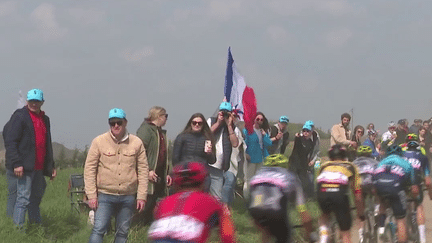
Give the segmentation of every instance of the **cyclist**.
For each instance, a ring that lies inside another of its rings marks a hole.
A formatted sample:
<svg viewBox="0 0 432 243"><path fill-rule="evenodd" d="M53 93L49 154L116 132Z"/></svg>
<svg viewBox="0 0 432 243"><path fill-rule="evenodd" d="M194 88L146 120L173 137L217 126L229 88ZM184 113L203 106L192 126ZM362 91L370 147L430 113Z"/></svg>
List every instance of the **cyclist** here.
<svg viewBox="0 0 432 243"><path fill-rule="evenodd" d="M209 194L204 192L204 181L207 176L207 172L203 164L198 162L188 162L175 166L173 170L174 174L173 181L178 193L167 197L160 202L155 210L154 217L155 221L151 225L148 232L149 239L153 242L157 243L180 242L207 242L210 230L219 225L219 233L221 241L225 243L235 242L233 223L227 206L225 206Z"/></svg>
<svg viewBox="0 0 432 243"><path fill-rule="evenodd" d="M289 200L295 199L297 207L307 233L311 234L312 230L312 221L310 215L306 210L305 201L300 181L295 174L279 166L287 166L288 158L281 154L274 154L267 157L264 162L264 166L258 170L257 174L251 178L250 185L250 198L248 202L248 206L249 212L258 227L262 233L262 241L268 243L271 236L276 237L276 242L281 243L290 242L290 227L287 212Z"/></svg>
<svg viewBox="0 0 432 243"><path fill-rule="evenodd" d="M427 188L431 191L431 182L428 158L424 155L422 153L419 148L421 148L417 141L409 141L406 146L407 150L404 153L404 158L410 163L413 168L415 172L415 183L419 188L419 195L416 199L417 211L417 218L420 240L421 243L426 242L425 228L424 209L422 204L423 198L423 191L421 187L422 182L424 181Z"/></svg>
<svg viewBox="0 0 432 243"><path fill-rule="evenodd" d="M330 159L331 160L322 164L317 179L318 188L317 195L318 202L322 212L320 220L320 242L323 243L327 242L328 238L328 227L330 220L331 213L334 213L341 232L343 242L351 242L350 230L352 223L349 198L348 194L350 189L353 191L355 202L357 209L357 215L361 220L365 220L364 209L362 201L361 186L361 179L356 167L351 162L347 161L347 150L341 145L336 144L332 146L328 153Z"/></svg>
<svg viewBox="0 0 432 243"><path fill-rule="evenodd" d="M361 186L363 202L368 198L372 198L373 179L372 181L374 170L378 163L379 162L372 157L373 150L370 146L362 145L356 150L358 157L352 162L357 168L361 178ZM363 239L363 232L364 220L360 222L359 237L361 243Z"/></svg>
<svg viewBox="0 0 432 243"><path fill-rule="evenodd" d="M419 141L418 135L413 133L406 135L406 142L400 145L403 151L407 151L408 147L408 142L413 141ZM421 146L419 144L418 149L423 155L426 155L426 153L425 149Z"/></svg>
<svg viewBox="0 0 432 243"><path fill-rule="evenodd" d="M387 148L386 153L387 157L385 158L379 163L374 171L373 181L380 203L378 219L378 232L381 238L383 239L385 218L386 218L385 211L387 207L391 207L395 218L396 218L397 224L398 238L399 242L407 242L406 223L405 217L406 215L406 190L410 188L412 193L416 195L418 194L418 187L414 183L414 171L412 166L402 157L403 153L402 148L394 144ZM390 204L388 206L386 200Z"/></svg>

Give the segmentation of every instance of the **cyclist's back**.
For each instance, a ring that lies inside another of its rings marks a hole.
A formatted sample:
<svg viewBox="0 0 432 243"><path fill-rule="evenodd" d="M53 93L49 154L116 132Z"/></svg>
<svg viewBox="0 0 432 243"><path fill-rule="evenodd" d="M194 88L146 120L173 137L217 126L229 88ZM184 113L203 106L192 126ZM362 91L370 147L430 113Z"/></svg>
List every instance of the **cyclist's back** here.
<svg viewBox="0 0 432 243"><path fill-rule="evenodd" d="M311 232L311 224L310 217L306 211L305 201L300 181L296 175L286 169L277 166L280 161L289 161L285 156L279 154L275 154L267 157L264 163L265 166L258 170L257 174L251 178L250 185L250 189L249 212L257 225L264 230L263 241L269 241L268 237L271 235L275 236L278 243L289 242L290 236L290 228L287 214L288 208L288 201L295 199L297 207L307 231Z"/></svg>
<svg viewBox="0 0 432 243"><path fill-rule="evenodd" d="M215 227L219 227L219 233L221 242L234 242L233 224L227 207L222 204L208 193L203 192L203 184L207 174L204 166L198 162L189 162L184 165L177 165L174 169L174 185L179 187L180 191L173 195L167 197L160 202L155 210L154 217L154 221L148 230L149 239L156 243L181 242L192 242L196 243L207 242L210 231Z"/></svg>

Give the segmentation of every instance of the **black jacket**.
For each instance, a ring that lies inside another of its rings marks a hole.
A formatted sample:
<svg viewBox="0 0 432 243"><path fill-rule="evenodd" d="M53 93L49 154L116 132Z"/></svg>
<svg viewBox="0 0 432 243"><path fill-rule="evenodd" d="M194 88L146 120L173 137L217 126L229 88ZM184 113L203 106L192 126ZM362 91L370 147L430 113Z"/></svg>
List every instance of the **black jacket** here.
<svg viewBox="0 0 432 243"><path fill-rule="evenodd" d="M35 158L36 154L35 149L35 133L33 123L27 108L25 107L16 110L12 115L10 119L3 128L3 135L6 151L6 168L10 170L14 170L14 168L22 166L24 167L24 171L29 172L33 171L35 163ZM44 120L46 127L46 152L44 166L44 175L51 178L54 167L54 163L50 127L50 121L48 116L44 115Z"/></svg>
<svg viewBox="0 0 432 243"><path fill-rule="evenodd" d="M180 133L176 138L174 142L172 158L172 162L173 166L183 162L188 162L192 161L199 162L206 164L212 164L216 162L216 158L215 154L208 154L204 152L206 138L203 134L199 133Z"/></svg>

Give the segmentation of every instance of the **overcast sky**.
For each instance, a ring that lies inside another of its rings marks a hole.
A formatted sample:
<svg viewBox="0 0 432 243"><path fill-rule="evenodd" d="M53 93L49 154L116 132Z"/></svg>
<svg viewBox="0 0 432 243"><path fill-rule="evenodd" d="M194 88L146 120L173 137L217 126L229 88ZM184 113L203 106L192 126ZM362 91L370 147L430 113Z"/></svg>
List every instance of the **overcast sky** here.
<svg viewBox="0 0 432 243"><path fill-rule="evenodd" d="M240 0L188 1L184 0L108 1L49 1L0 1L0 100L0 126L4 125L16 107L19 89L25 95L30 88L41 88L44 92L46 101L43 108L51 119L53 140L64 144L70 148L82 148L96 136L108 130L107 118L109 110L114 107L123 108L127 114L129 131L134 134L151 107L157 105L165 107L170 116L166 127L169 138L173 139L182 130L190 116L197 111L209 117L222 99L228 48L230 45L239 72L243 75L248 86L254 87L259 108L273 121L281 115L287 115L293 123L311 119L325 130L339 122L341 113L354 109L354 125L364 125L373 121L380 130L385 130L388 121L408 118L411 124L414 118L430 118L432 114L432 28L431 1L366 0L362 1L324 0Z"/></svg>

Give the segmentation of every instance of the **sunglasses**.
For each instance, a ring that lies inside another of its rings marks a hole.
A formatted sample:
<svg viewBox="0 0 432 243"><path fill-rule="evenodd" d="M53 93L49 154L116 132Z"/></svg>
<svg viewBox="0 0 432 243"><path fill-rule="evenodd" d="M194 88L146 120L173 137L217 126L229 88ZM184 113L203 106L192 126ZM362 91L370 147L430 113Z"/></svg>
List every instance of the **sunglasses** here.
<svg viewBox="0 0 432 243"><path fill-rule="evenodd" d="M203 122L201 121L197 122L199 121L192 121L192 125L194 126L199 125L197 126L202 126L203 124Z"/></svg>
<svg viewBox="0 0 432 243"><path fill-rule="evenodd" d="M163 114L160 116L165 116L166 120L168 118L168 114Z"/></svg>
<svg viewBox="0 0 432 243"><path fill-rule="evenodd" d="M262 118L256 118L256 121L264 121L264 119Z"/></svg>
<svg viewBox="0 0 432 243"><path fill-rule="evenodd" d="M362 134L364 134L364 132L359 130L358 129L357 133Z"/></svg>
<svg viewBox="0 0 432 243"><path fill-rule="evenodd" d="M312 132L310 130L304 129L303 128L302 132Z"/></svg>
<svg viewBox="0 0 432 243"><path fill-rule="evenodd" d="M119 126L121 126L123 123L123 121L119 120L121 121L110 121L109 124L112 128L113 127L117 124Z"/></svg>

